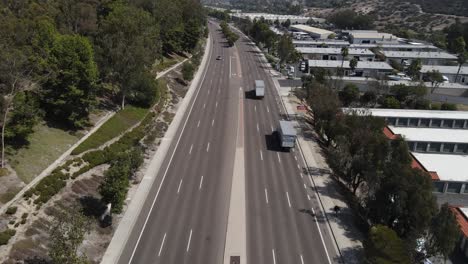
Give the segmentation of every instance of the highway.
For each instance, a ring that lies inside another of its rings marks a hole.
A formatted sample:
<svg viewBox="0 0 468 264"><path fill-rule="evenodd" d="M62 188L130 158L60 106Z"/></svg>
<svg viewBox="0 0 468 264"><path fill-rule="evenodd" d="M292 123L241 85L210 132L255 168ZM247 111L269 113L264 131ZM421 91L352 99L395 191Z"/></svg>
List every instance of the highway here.
<svg viewBox="0 0 468 264"><path fill-rule="evenodd" d="M192 100L193 106L188 108L186 115L176 137L181 137L171 146L133 230L118 263L181 263L218 264L222 262L225 240L235 148L237 123L237 109L239 98L239 85L231 86L229 80L232 69L230 57L234 51L226 46L220 32L211 24L210 29L214 43L205 77ZM223 60L216 60L216 56L221 56Z"/></svg>
<svg viewBox="0 0 468 264"><path fill-rule="evenodd" d="M245 103L245 152L247 199L247 258L249 263L315 263L319 264L332 263L337 263L339 259L333 243L329 229L325 221L313 189L311 180L304 170L303 160L297 148L290 152L284 152L279 147L279 143L275 133L279 120L285 118L283 108L270 75L265 72L265 67L262 63L255 47L247 38L241 37L237 43L241 60L243 72L248 72L243 79L247 94L254 85L254 80L259 79L264 80L266 84L266 95L260 101L248 96ZM312 216L313 211L317 217Z"/></svg>
<svg viewBox="0 0 468 264"><path fill-rule="evenodd" d="M309 175L303 171L304 163L298 151L284 152L279 150L278 141L273 133L276 129L279 119L283 118L281 104L270 76L266 74L254 46L245 37L241 37L233 48L228 48L216 24L209 23L213 43L205 75L190 104L155 181L119 258L119 264L141 263L170 264L223 264L223 259L235 158L238 128L243 131L246 188L247 258L249 264L337 263L337 254L327 225L322 215ZM261 100L252 99L249 93L256 79L263 79L267 85L265 98ZM244 97L240 91L240 87L247 92ZM221 56L222 60L216 60L216 56Z"/></svg>

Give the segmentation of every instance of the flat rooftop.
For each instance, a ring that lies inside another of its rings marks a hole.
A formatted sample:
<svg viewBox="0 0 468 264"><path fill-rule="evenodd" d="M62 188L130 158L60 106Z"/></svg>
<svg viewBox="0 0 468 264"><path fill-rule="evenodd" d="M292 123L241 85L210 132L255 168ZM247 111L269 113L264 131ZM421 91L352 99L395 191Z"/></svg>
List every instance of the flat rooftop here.
<svg viewBox="0 0 468 264"><path fill-rule="evenodd" d="M435 171L441 181L453 181L464 182L468 181L468 170L463 169L468 163L468 156L466 155L437 154L419 153L412 153L419 162L429 171Z"/></svg>
<svg viewBox="0 0 468 264"><path fill-rule="evenodd" d="M424 73L430 72L434 70L434 71L438 71L443 74L451 74L456 75L458 71L459 67L457 66L451 66L433 65L422 65L421 72ZM460 74L464 75L468 75L468 66L462 66L460 70Z"/></svg>
<svg viewBox="0 0 468 264"><path fill-rule="evenodd" d="M328 45L333 45L348 46L350 45L349 42L341 40L293 40L293 44L296 45L300 44L305 45L319 45L323 44Z"/></svg>
<svg viewBox="0 0 468 264"><path fill-rule="evenodd" d="M341 48L329 48L309 47L296 47L296 50L303 54L328 54L337 55L341 54ZM373 52L368 49L349 49L348 51L350 56L354 55L358 55L375 56Z"/></svg>
<svg viewBox="0 0 468 264"><path fill-rule="evenodd" d="M438 52L406 51L383 51L383 54L388 58L397 58L410 59L414 58L427 59L445 59L456 60L457 58L456 56L442 51Z"/></svg>
<svg viewBox="0 0 468 264"><path fill-rule="evenodd" d="M468 143L468 131L464 129L454 129L432 128L410 127L402 127L388 126L394 134L400 134L407 141L430 142L460 143Z"/></svg>
<svg viewBox="0 0 468 264"><path fill-rule="evenodd" d="M394 69L386 62L368 61L359 61L357 65L356 69L367 69L388 70L390 71ZM341 67L342 63L342 61L325 60L308 60L308 66L314 68L336 68ZM344 61L343 67L349 69L350 69L349 65L349 61Z"/></svg>
<svg viewBox="0 0 468 264"><path fill-rule="evenodd" d="M388 48L403 49L431 49L438 50L438 48L432 45L428 45L422 44L423 45L413 44L403 44L399 43L391 44L393 43L388 43L382 44L376 43L374 44L351 44L350 47L353 48L367 48L380 47L384 49Z"/></svg>
<svg viewBox="0 0 468 264"><path fill-rule="evenodd" d="M290 28L293 29L310 33L321 34L333 34L334 32L319 28L309 26L305 25L291 25Z"/></svg>
<svg viewBox="0 0 468 264"><path fill-rule="evenodd" d="M390 117L395 117L418 118L427 118L448 119L455 119L468 120L468 111L454 111L432 110L423 110L401 109L384 109L370 108L365 110L369 111L373 116Z"/></svg>
<svg viewBox="0 0 468 264"><path fill-rule="evenodd" d="M358 39L383 39L381 40L388 39L392 39L396 40L399 39L395 36L391 34L387 33L383 33L375 31L354 31L349 33L353 38Z"/></svg>

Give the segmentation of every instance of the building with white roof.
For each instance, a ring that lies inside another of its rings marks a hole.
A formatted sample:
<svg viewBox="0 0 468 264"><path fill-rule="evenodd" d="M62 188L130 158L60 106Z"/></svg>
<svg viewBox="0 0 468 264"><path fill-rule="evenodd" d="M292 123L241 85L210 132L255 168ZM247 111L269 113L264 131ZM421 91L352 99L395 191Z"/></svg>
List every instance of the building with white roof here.
<svg viewBox="0 0 468 264"><path fill-rule="evenodd" d="M359 77L371 77L373 78L382 76L392 72L393 68L385 62L371 61L359 61L355 70L351 72L351 69L349 65L349 61L344 61L343 63L344 75L347 76L353 75ZM342 61L334 60L308 60L308 65L309 71L314 68L323 68L328 70L333 73L336 73L336 70L342 66Z"/></svg>
<svg viewBox="0 0 468 264"><path fill-rule="evenodd" d="M427 44L419 44L399 43L376 43L372 44L351 44L350 47L353 48L368 48L366 49L374 48L378 48L384 51L423 51L428 52L433 51L437 51L440 49L435 46Z"/></svg>
<svg viewBox="0 0 468 264"><path fill-rule="evenodd" d="M395 60L402 64L407 63L411 63L412 60L420 59L423 65L443 65L449 62L456 62L457 58L456 56L443 51L432 52L408 51L382 51L383 55L384 54L388 61Z"/></svg>
<svg viewBox="0 0 468 264"><path fill-rule="evenodd" d="M322 40L293 40L293 44L296 48L301 47L322 48L338 48L347 47L350 45L349 42L342 40L335 40L326 39Z"/></svg>
<svg viewBox="0 0 468 264"><path fill-rule="evenodd" d="M273 22L277 20L281 23L283 23L288 20L293 24L306 24L309 19L313 19L314 18L304 16L288 15L271 14L265 13L235 13L231 15L233 16L232 17L243 19L248 19L252 20L252 21L256 19L258 20L262 18L268 21Z"/></svg>
<svg viewBox="0 0 468 264"><path fill-rule="evenodd" d="M306 25L291 25L290 28L291 30L296 31L308 33L312 38L317 39L326 39L332 34L334 34L334 32L327 30L315 27L308 26Z"/></svg>
<svg viewBox="0 0 468 264"><path fill-rule="evenodd" d="M365 44L386 43L397 42L399 39L395 36L391 34L387 33L382 33L377 31L367 30L358 30L354 31L348 31L350 42L353 44Z"/></svg>
<svg viewBox="0 0 468 264"><path fill-rule="evenodd" d="M459 73L457 80L455 80L457 73L459 69L459 66L454 66L432 65L423 65L420 72L421 72L421 78L424 79L424 76L429 72L433 71L437 71L448 78L449 82L456 83L467 84L468 86L468 66L462 66Z"/></svg>
<svg viewBox="0 0 468 264"><path fill-rule="evenodd" d="M299 47L295 49L300 53L301 53L304 59L319 60L342 60L343 56L341 54L341 48L325 48L303 47ZM348 49L348 55L347 59L355 58L359 61L373 61L376 55L371 51L367 49Z"/></svg>
<svg viewBox="0 0 468 264"><path fill-rule="evenodd" d="M434 192L441 193L468 194L468 170L465 169L468 162L468 111L443 111L421 110L389 109L371 109L367 110L373 115L382 117L386 119L388 126L384 132L389 138L394 138L395 135L401 135L407 142L410 150L419 167L429 172L432 178L434 187Z"/></svg>

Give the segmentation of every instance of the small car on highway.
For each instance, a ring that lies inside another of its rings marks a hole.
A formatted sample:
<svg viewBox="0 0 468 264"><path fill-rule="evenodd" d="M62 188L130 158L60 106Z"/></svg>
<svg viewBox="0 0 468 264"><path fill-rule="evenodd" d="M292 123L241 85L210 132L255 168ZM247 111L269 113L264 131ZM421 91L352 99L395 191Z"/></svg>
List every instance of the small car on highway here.
<svg viewBox="0 0 468 264"><path fill-rule="evenodd" d="M216 59L217 60L221 60L223 58L221 56L217 56Z"/></svg>

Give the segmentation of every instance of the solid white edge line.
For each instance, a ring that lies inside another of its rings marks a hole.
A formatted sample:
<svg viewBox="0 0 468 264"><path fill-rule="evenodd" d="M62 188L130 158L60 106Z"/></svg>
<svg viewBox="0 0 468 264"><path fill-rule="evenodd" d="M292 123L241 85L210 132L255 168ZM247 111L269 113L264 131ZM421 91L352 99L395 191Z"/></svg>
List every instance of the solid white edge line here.
<svg viewBox="0 0 468 264"><path fill-rule="evenodd" d="M160 256L165 242L166 237L166 233L165 233L163 238L158 254L158 258Z"/></svg>
<svg viewBox="0 0 468 264"><path fill-rule="evenodd" d="M181 185L183 181L183 179L181 179L178 187L177 192L178 194L180 191Z"/></svg>
<svg viewBox="0 0 468 264"><path fill-rule="evenodd" d="M286 194L288 202L289 207L291 208L291 204L288 192L286 192Z"/></svg>
<svg viewBox="0 0 468 264"><path fill-rule="evenodd" d="M200 81L197 92L193 100L188 114L184 122L182 129L170 158L169 162L166 167L163 177L159 186L155 197L152 203L149 211L147 215L144 223L139 235L128 263L132 263L133 258L147 224L148 221L151 214L160 191L165 179L173 158L180 142L181 138L194 106L202 87L206 77L206 73L209 72L207 66L204 70L203 77ZM213 51L209 51L208 62L211 58L211 56Z"/></svg>
<svg viewBox="0 0 468 264"><path fill-rule="evenodd" d="M268 192L266 188L265 189L265 197L267 205L269 202L268 196Z"/></svg>
<svg viewBox="0 0 468 264"><path fill-rule="evenodd" d="M191 240L192 234L192 230L191 228L190 233L187 245L186 252L188 252L190 247Z"/></svg>
<svg viewBox="0 0 468 264"><path fill-rule="evenodd" d="M202 187L203 181L203 177L202 175L200 181L199 185L199 189L203 188Z"/></svg>

